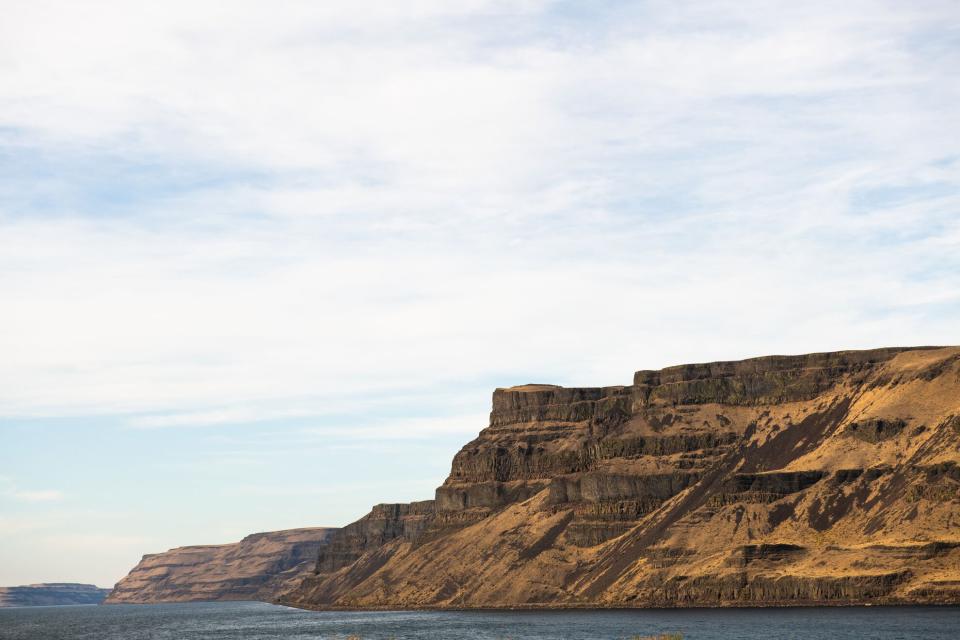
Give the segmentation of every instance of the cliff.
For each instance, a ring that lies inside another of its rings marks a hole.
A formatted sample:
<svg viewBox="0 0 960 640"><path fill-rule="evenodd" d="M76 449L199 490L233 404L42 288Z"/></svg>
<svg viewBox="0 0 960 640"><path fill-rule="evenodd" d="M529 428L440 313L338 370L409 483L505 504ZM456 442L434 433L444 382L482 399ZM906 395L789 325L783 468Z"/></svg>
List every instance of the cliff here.
<svg viewBox="0 0 960 640"><path fill-rule="evenodd" d="M91 605L100 604L110 591L90 584L64 583L44 583L12 587L0 587L0 607L54 606L67 605Z"/></svg>
<svg viewBox="0 0 960 640"><path fill-rule="evenodd" d="M455 456L449 476L431 500L407 505L377 505L369 515L333 534L319 547L315 569L279 598L285 604L313 608L640 606L896 603L960 603L960 347L923 347L769 357L637 371L631 385L589 389L531 385L495 390L489 426Z"/></svg>
<svg viewBox="0 0 960 640"><path fill-rule="evenodd" d="M229 544L180 547L163 553L145 555L137 566L115 586L106 599L104 604L231 600L269 600L298 583L304 573L309 573L315 566L319 547L333 530L325 528L306 528L254 534L236 543Z"/></svg>

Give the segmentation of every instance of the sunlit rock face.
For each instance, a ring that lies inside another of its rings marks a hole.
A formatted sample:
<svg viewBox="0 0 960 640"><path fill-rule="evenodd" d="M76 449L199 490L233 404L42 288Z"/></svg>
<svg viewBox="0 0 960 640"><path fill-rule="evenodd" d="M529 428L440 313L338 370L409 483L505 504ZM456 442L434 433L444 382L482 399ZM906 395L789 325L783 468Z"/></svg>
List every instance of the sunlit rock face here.
<svg viewBox="0 0 960 640"><path fill-rule="evenodd" d="M306 607L456 607L647 606L915 602L960 602L960 347L877 349L688 365L635 373L632 386L571 389L542 384L495 390L489 426L455 456L449 475L432 500L406 505L379 505L366 517L332 534L320 546L313 569L278 599Z"/></svg>
<svg viewBox="0 0 960 640"><path fill-rule="evenodd" d="M254 534L232 544L179 547L162 553L145 555L139 564L115 586L106 599L106 604L229 600L272 600L284 591L299 583L303 574L313 570L321 544L335 530L324 528L307 528Z"/></svg>

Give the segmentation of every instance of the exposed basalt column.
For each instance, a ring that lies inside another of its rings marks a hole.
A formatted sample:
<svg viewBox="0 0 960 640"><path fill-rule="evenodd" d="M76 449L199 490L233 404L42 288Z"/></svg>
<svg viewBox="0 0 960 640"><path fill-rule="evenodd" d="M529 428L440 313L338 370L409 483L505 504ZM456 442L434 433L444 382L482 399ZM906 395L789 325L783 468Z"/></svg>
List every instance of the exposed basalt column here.
<svg viewBox="0 0 960 640"><path fill-rule="evenodd" d="M811 399L831 387L844 375L864 372L908 349L891 348L866 351L852 351L812 354L800 356L771 356L740 361L706 363L671 367L658 371L639 371L635 373L633 397L635 408L649 404L692 404L715 403L736 405L771 404Z"/></svg>
<svg viewBox="0 0 960 640"><path fill-rule="evenodd" d="M955 465L960 450L958 348L897 348L686 365L636 373L633 385L571 389L547 385L528 385L495 390L489 426L459 451L432 505L417 512L398 506L350 525L321 551L318 571L284 600L305 606L395 607L753 605L960 600L949 580L959 580L960 534L951 531L960 501L960 473ZM899 446L865 446L856 440L881 443L895 439Z"/></svg>
<svg viewBox="0 0 960 640"><path fill-rule="evenodd" d="M529 498L547 486L547 481L536 482L506 483L493 481L485 482L444 485L436 489L435 503L438 512L458 511L476 508L493 509Z"/></svg>
<svg viewBox="0 0 960 640"><path fill-rule="evenodd" d="M575 521L569 524L564 533L566 541L577 547L589 547L596 546L625 533L631 528L632 524L627 522L617 522L603 521L599 522Z"/></svg>
<svg viewBox="0 0 960 640"><path fill-rule="evenodd" d="M548 385L528 385L524 387L494 390L493 407L490 418L490 427L500 427L505 425L542 422L579 422L591 420L601 423L616 423L630 415L630 387L565 388Z"/></svg>
<svg viewBox="0 0 960 640"><path fill-rule="evenodd" d="M738 473L723 487L727 491L736 493L743 492L754 492L788 494L805 490L826 476L826 472L820 471L799 471L795 472L778 472L743 474Z"/></svg>
<svg viewBox="0 0 960 640"><path fill-rule="evenodd" d="M710 505L721 506L738 502L757 503L765 503L777 501L788 495L803 491L818 482L826 476L826 472L816 471L802 471L798 472L782 472L747 474L736 474L722 486L722 490L711 498Z"/></svg>
<svg viewBox="0 0 960 640"><path fill-rule="evenodd" d="M605 439L589 445L589 459L594 460L603 460L617 458L629 458L644 455L662 456L717 448L733 444L741 438L740 434L729 432L704 432L691 434L681 434L669 436L639 436L627 438Z"/></svg>
<svg viewBox="0 0 960 640"><path fill-rule="evenodd" d="M792 544L756 544L737 547L731 556L726 561L726 566L744 567L756 562L782 562L794 559L807 551L804 547Z"/></svg>
<svg viewBox="0 0 960 640"><path fill-rule="evenodd" d="M912 576L908 571L880 574L858 575L836 577L832 576L780 576L752 575L742 572L716 576L700 577L689 580L679 577L673 577L646 594L649 599L660 604L688 604L692 603L709 604L740 603L764 604L834 602L840 601L854 603L868 601L890 595L895 588Z"/></svg>
<svg viewBox="0 0 960 640"><path fill-rule="evenodd" d="M858 468L848 469L840 469L834 472L834 480L838 483L844 484L853 482L861 478L869 482L888 474L893 470L889 467L874 467L865 469Z"/></svg>
<svg viewBox="0 0 960 640"><path fill-rule="evenodd" d="M877 443L895 437L901 433L907 425L906 421L900 419L886 420L877 418L850 423L845 430L845 434L860 440L871 443Z"/></svg>
<svg viewBox="0 0 960 640"><path fill-rule="evenodd" d="M657 569L662 569L672 567L687 560L697 555L696 549L680 547L655 547L650 549L644 554L644 558L651 567ZM662 579L656 574L653 578L653 582L662 583Z"/></svg>
<svg viewBox="0 0 960 640"><path fill-rule="evenodd" d="M591 471L600 461L621 458L632 458L645 455L661 456L705 450L709 451L732 445L740 438L739 434L726 432L720 433L703 432L668 436L639 436L626 438L590 439L574 450L550 451L543 446L545 439L541 437L527 438L510 446L491 446L478 442L474 446L468 445L455 456L448 483L506 482L513 480L536 480L554 477L558 475Z"/></svg>
<svg viewBox="0 0 960 640"><path fill-rule="evenodd" d="M860 602L887 596L899 585L911 577L910 570L876 575L859 575L835 577L769 576L757 576L751 579L741 597L745 600L757 602L832 602L837 601Z"/></svg>
<svg viewBox="0 0 960 640"><path fill-rule="evenodd" d="M396 538L415 539L430 525L430 517L434 511L434 500L403 504L381 504L374 507L368 515L334 533L319 550L315 573L327 573L335 571L356 561L366 552L375 549Z"/></svg>
<svg viewBox="0 0 960 640"><path fill-rule="evenodd" d="M912 599L918 602L924 602L938 604L949 602L955 602L960 600L960 580L932 580L910 590L909 594Z"/></svg>
<svg viewBox="0 0 960 640"><path fill-rule="evenodd" d="M700 480L699 474L686 472L644 475L627 475L592 472L584 475L566 476L553 479L548 486L546 502L555 511L570 510L575 518L566 532L567 541L578 546L593 546L624 533L634 521L654 511L665 501Z"/></svg>
<svg viewBox="0 0 960 640"><path fill-rule="evenodd" d="M646 475L622 475L592 472L578 476L567 476L556 478L549 484L548 502L554 504L572 502L584 502L597 503L605 501L642 498L652 498L660 501L669 498L700 480L699 473L677 473Z"/></svg>
<svg viewBox="0 0 960 640"><path fill-rule="evenodd" d="M584 471L590 468L591 460L588 452L582 449L551 452L529 440L525 440L510 446L481 446L463 449L455 457L449 483L505 482L512 480L525 480L548 479L556 475Z"/></svg>

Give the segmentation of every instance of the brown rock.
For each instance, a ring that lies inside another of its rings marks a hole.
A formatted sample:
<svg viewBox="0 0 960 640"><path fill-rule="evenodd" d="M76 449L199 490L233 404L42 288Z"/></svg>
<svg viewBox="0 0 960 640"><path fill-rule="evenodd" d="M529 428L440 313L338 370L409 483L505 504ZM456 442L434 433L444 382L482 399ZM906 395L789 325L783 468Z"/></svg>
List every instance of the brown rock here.
<svg viewBox="0 0 960 640"><path fill-rule="evenodd" d="M113 588L104 604L232 600L273 600L283 591L300 582L304 573L309 573L315 565L320 545L335 529L323 528L307 528L254 534L232 544L181 547L157 554L145 555L138 565Z"/></svg>
<svg viewBox="0 0 960 640"><path fill-rule="evenodd" d="M207 569L198 577L174 561L171 573L148 558L114 590L117 600L146 601L170 595L243 594L309 608L726 606L872 603L960 603L960 347L920 347L770 357L638 371L631 386L570 389L549 385L528 385L495 390L489 426L455 455L450 474L431 500L404 505L378 505L364 518L332 534L319 546L313 570L251 589ZM237 563L250 552L236 550Z"/></svg>
<svg viewBox="0 0 960 640"><path fill-rule="evenodd" d="M331 539L320 552L318 571L281 598L284 603L313 608L639 606L710 606L924 602L960 603L960 436L960 348L927 347L769 357L636 372L632 386L569 389L543 384L495 390L489 427L455 456L450 474L432 501L413 507L396 506L386 519L372 514Z"/></svg>

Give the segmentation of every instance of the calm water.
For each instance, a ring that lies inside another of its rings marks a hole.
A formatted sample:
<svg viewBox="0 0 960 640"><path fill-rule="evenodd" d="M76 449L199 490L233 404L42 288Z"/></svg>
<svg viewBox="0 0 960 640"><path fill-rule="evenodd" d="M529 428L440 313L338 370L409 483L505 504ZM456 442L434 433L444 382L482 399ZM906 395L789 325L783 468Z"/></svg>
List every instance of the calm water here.
<svg viewBox="0 0 960 640"><path fill-rule="evenodd" d="M282 639L346 638L354 634L366 640L393 638L398 640L425 639L608 640L670 632L682 633L685 639L758 639L785 638L834 640L872 638L885 640L908 639L960 639L960 607L769 609L528 612L385 612L369 613L309 612L258 603L202 603L163 605L85 606L0 609L0 639L57 639L124 640L153 639Z"/></svg>

